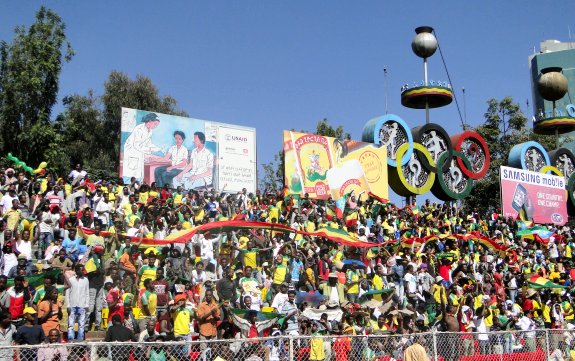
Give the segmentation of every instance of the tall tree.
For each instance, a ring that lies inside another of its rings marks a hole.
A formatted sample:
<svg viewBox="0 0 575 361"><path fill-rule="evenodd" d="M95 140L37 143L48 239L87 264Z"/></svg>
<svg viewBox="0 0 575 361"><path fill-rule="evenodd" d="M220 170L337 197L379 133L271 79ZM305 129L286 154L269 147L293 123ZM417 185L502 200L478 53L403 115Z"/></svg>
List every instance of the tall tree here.
<svg viewBox="0 0 575 361"><path fill-rule="evenodd" d="M176 99L170 96L161 96L158 89L149 78L138 74L134 80L130 79L127 74L113 70L104 84L104 93L101 98L103 104L102 115L102 119L104 127L103 142L102 146L111 151L110 156L116 163L116 170L118 165L120 151L121 119L121 108L124 107L158 112L167 114L183 116L189 116L186 112L178 109Z"/></svg>
<svg viewBox="0 0 575 361"><path fill-rule="evenodd" d="M59 79L63 63L70 61L74 53L65 33L65 25L60 17L51 10L41 7L37 13L35 22L28 28L21 26L16 28L12 44L5 41L0 42L0 127L1 141L0 148L3 153L11 152L26 161L31 165L37 165L41 160L53 161L62 155L58 146L60 138L50 119L52 108L57 99Z"/></svg>
<svg viewBox="0 0 575 361"><path fill-rule="evenodd" d="M284 152L283 149L274 155L274 159L267 163L262 164L262 172L260 177L259 186L260 190L266 191L275 191L281 189L284 185L284 177L285 171L284 164ZM343 126L340 125L334 128L325 117L316 124L316 128L313 134L316 134L330 137L347 139L351 139L351 135L344 130ZM302 130L301 133L311 133L308 131Z"/></svg>
<svg viewBox="0 0 575 361"><path fill-rule="evenodd" d="M519 105L510 97L506 97L501 100L491 99L487 102L488 106L484 116L486 121L474 129L479 134L484 137L491 155L491 161L490 168L486 176L477 182L473 191L469 197L465 199L465 207L469 210L477 209L483 211L500 207L500 187L499 172L500 166L507 164L509 152L514 145L532 140L539 142L548 150L554 149L554 138L549 136L540 136L533 133L532 128L527 126L527 119L521 110Z"/></svg>
<svg viewBox="0 0 575 361"><path fill-rule="evenodd" d="M56 124L63 135L62 143L66 154L62 159L63 166L68 167L77 163L82 163L85 169L96 176L116 176L119 165L119 153L121 129L121 108L125 107L146 110L175 115L188 116L185 112L178 109L176 100L170 96L160 96L157 88L149 78L141 75L136 76L135 80L130 79L124 72L112 71L105 83L103 95L97 97L91 89L86 96L78 95L67 96L63 99L64 111L58 116Z"/></svg>

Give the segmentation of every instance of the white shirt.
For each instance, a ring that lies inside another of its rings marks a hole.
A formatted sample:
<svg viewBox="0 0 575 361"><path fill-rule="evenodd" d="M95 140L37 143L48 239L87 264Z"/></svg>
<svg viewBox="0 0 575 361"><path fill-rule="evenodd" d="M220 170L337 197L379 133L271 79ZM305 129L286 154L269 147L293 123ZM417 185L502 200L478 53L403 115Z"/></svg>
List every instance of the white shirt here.
<svg viewBox="0 0 575 361"><path fill-rule="evenodd" d="M191 153L190 158L190 162L192 162L192 167L189 173L193 175L196 175L204 173L214 166L214 155L204 146L201 151L197 149L199 148L194 148ZM212 184L212 172L203 178L206 184Z"/></svg>
<svg viewBox="0 0 575 361"><path fill-rule="evenodd" d="M172 145L169 149L167 153L170 154L171 158L171 162L172 166L174 166L180 163L188 158L188 152L187 148L182 145L179 147L176 145ZM183 165L182 167L179 168L183 168Z"/></svg>
<svg viewBox="0 0 575 361"><path fill-rule="evenodd" d="M487 327L485 323L485 318L483 317L480 318L476 316L473 319L474 324L476 328L476 332L478 332L477 338L478 340L482 340L484 341L489 340L489 336L487 333Z"/></svg>
<svg viewBox="0 0 575 361"><path fill-rule="evenodd" d="M280 293L276 294L273 300L271 307L277 310L279 310L282 305L288 300L288 294L279 292Z"/></svg>
<svg viewBox="0 0 575 361"><path fill-rule="evenodd" d="M59 213L43 212L40 219L41 219L40 226L40 232L43 233L50 233L55 229L59 228L60 215ZM51 220L51 223L46 223L47 220Z"/></svg>
<svg viewBox="0 0 575 361"><path fill-rule="evenodd" d="M535 322L528 317L527 316L523 316L518 320L516 324L522 331L526 331L533 330L536 328ZM536 336L536 332L534 331L532 332L526 332L525 337L531 338L535 338Z"/></svg>
<svg viewBox="0 0 575 361"><path fill-rule="evenodd" d="M96 210L97 214L97 218L100 219L104 227L107 227L109 224L110 216L109 212L111 211L112 207L111 203L109 202L105 202L103 198L97 203Z"/></svg>
<svg viewBox="0 0 575 361"><path fill-rule="evenodd" d="M407 289L408 293L416 293L417 291L417 279L414 275L410 273L406 273L404 276L404 280L407 284Z"/></svg>
<svg viewBox="0 0 575 361"><path fill-rule="evenodd" d="M13 197L8 194L10 193L6 193L0 200L0 206L2 206L2 212L3 214L7 212L11 207L12 209L12 201L14 200L18 200L18 198L17 196Z"/></svg>
<svg viewBox="0 0 575 361"><path fill-rule="evenodd" d="M339 296L337 287L335 286L336 287L331 287L330 294L329 298L328 303L333 303L339 305Z"/></svg>
<svg viewBox="0 0 575 361"><path fill-rule="evenodd" d="M67 298L69 307L80 307L85 308L89 307L89 282L87 277L78 278L77 276L73 276L68 279L71 287L68 290Z"/></svg>
<svg viewBox="0 0 575 361"><path fill-rule="evenodd" d="M25 255L27 260L31 260L32 258L32 242L30 241L26 241L22 240L18 242L16 242L16 250L20 253L24 255Z"/></svg>

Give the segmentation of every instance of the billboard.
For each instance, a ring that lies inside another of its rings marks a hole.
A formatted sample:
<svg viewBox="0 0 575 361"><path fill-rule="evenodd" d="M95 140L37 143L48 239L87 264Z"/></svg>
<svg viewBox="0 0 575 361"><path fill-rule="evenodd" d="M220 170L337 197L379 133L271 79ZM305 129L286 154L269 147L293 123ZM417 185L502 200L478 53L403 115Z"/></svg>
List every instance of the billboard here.
<svg viewBox="0 0 575 361"><path fill-rule="evenodd" d="M388 199L387 158L387 148L369 143L334 138L311 134L288 131L284 131L283 136L285 175L284 181L289 193L301 195L308 193L311 199L326 199L330 197L336 200L353 190L356 196L363 192L362 199L366 199L370 192L381 198Z"/></svg>
<svg viewBox="0 0 575 361"><path fill-rule="evenodd" d="M122 108L121 131L120 166L119 175L128 183L133 176L136 180L150 184L154 181L160 187L167 183L171 189L181 186L185 189L200 189L213 188L239 193L244 187L249 192L256 192L256 138L255 129L227 124L127 108Z"/></svg>
<svg viewBox="0 0 575 361"><path fill-rule="evenodd" d="M502 211L504 216L516 218L521 210L524 210L528 219L541 224L551 223L559 225L564 225L567 221L567 193L565 188L566 184L564 177L552 175L514 168L502 166L500 170Z"/></svg>

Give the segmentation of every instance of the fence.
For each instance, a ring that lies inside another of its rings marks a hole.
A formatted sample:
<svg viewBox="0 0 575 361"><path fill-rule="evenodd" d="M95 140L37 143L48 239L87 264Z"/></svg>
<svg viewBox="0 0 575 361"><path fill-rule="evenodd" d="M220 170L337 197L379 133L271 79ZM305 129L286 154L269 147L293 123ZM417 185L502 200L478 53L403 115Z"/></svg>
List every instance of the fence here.
<svg viewBox="0 0 575 361"><path fill-rule="evenodd" d="M456 333L434 332L398 335L338 336L288 336L252 339L234 339L182 342L167 342L139 343L135 342L115 343L94 342L86 343L46 344L34 346L0 346L0 360L79 361L141 361L145 360L188 361L329 361L387 361L402 360L405 349L416 343L422 346L430 360L443 361L469 361L473 360L492 361L504 361L575 360L575 356L571 356L571 349L575 347L575 330L537 330L528 332L517 331L481 333ZM418 361L422 358L411 358Z"/></svg>

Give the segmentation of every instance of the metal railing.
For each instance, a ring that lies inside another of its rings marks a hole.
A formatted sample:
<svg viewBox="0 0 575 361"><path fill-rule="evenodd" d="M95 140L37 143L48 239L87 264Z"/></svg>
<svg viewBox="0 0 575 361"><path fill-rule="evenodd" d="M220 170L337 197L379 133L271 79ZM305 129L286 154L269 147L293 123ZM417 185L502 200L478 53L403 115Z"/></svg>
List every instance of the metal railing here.
<svg viewBox="0 0 575 361"><path fill-rule="evenodd" d="M421 345L429 360L444 361L469 361L473 360L494 361L529 361L550 360L554 361L575 359L575 330L535 330L531 331L507 331L483 333L460 333L434 332L407 334L385 334L330 336L315 335L309 336L288 335L284 336L252 339L241 338L193 341L117 342L93 342L10 346L0 346L0 360L81 361L142 361L146 360L187 361L371 361L386 361L403 360L406 349L415 344Z"/></svg>

